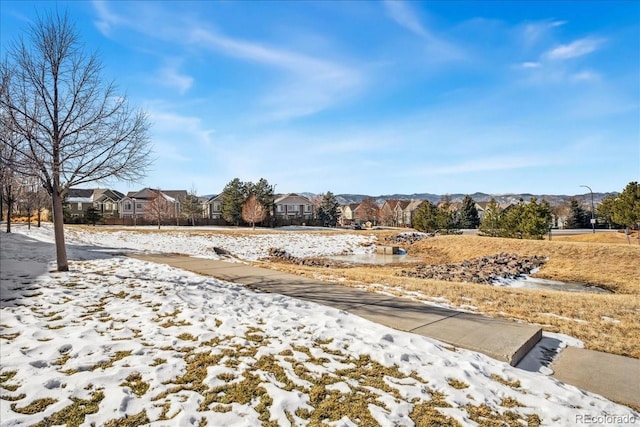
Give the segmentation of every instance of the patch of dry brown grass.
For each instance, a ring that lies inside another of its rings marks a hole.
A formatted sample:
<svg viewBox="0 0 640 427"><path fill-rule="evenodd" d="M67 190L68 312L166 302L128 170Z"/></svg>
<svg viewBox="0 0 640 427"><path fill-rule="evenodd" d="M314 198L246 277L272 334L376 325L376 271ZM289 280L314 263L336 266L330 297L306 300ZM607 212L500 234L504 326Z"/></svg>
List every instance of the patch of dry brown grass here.
<svg viewBox="0 0 640 427"><path fill-rule="evenodd" d="M342 284L349 286L360 286L364 284L381 284L401 289L396 293L400 296L406 291L417 291L424 295L425 300L445 298L455 307L477 306L477 311L493 317L509 318L541 325L547 331L571 335L585 342L587 348L611 353L640 358L640 262L640 248L636 246L583 242L535 241L459 235L428 238L407 247L409 255L426 264L439 264L454 263L500 252L516 253L522 256L542 255L550 257L548 261L535 276L544 278L602 286L616 293L600 294L514 288L400 277L395 274L404 267L400 265L374 266L365 265L349 268L318 268L296 265L264 264L276 269L310 277L340 277L347 279Z"/></svg>
<svg viewBox="0 0 640 427"><path fill-rule="evenodd" d="M551 240L567 242L585 242L596 243L634 245L638 246L638 233L634 231L630 232L629 241L623 231L613 231L611 232L606 232L590 233L571 235L553 235Z"/></svg>
<svg viewBox="0 0 640 427"><path fill-rule="evenodd" d="M543 255L549 258L548 262L533 276L543 278L603 286L617 293L640 294L640 262L640 247L631 245L618 245L584 242L522 240L458 235L424 239L409 246L407 250L412 257L418 257L426 263L435 264L456 263L468 259L491 255L500 252L516 253L521 256Z"/></svg>

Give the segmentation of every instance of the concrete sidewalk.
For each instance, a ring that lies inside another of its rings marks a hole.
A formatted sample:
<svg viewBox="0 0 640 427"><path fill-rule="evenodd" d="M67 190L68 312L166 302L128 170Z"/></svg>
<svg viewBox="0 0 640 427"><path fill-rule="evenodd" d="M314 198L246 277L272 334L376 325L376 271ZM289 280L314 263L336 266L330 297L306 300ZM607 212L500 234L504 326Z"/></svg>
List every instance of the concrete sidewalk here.
<svg viewBox="0 0 640 427"><path fill-rule="evenodd" d="M139 255L133 255L138 259L171 265L175 267L245 285L252 289L285 295L337 308L367 319L396 329L434 338L454 346L479 352L515 366L540 339L542 331L539 327L429 305L402 298L387 296L337 284L327 283L269 269L256 267L244 264L174 255Z"/></svg>
<svg viewBox="0 0 640 427"><path fill-rule="evenodd" d="M387 296L345 286L310 279L269 269L251 266L247 264L163 254L135 254L135 258L164 264L232 282L243 284L252 289L285 295L337 308L389 327L437 339L454 346L479 352L515 366L535 345L541 338L542 330L535 326L432 306L402 298ZM601 395L609 399L636 409L640 408L640 360L584 349L569 347L561 352L551 367L554 371L553 377L561 381Z"/></svg>
<svg viewBox="0 0 640 427"><path fill-rule="evenodd" d="M627 357L574 347L566 347L551 366L554 372L553 377L561 381L604 396L611 400L640 410L640 360Z"/></svg>

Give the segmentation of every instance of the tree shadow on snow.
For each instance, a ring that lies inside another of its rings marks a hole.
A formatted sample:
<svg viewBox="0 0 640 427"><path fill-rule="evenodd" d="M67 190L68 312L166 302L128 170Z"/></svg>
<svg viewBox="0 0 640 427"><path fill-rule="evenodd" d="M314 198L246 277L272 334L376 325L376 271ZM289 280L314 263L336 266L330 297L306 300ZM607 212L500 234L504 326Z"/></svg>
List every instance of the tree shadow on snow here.
<svg viewBox="0 0 640 427"><path fill-rule="evenodd" d="M24 300L38 295L39 282L35 279L49 272L55 272L56 266L55 244L37 240L19 233L12 233L0 232L0 308L11 307L23 304ZM87 260L104 259L123 254L122 250L117 248L107 248L84 245L66 244L67 254L69 262ZM73 265L69 265L72 270Z"/></svg>

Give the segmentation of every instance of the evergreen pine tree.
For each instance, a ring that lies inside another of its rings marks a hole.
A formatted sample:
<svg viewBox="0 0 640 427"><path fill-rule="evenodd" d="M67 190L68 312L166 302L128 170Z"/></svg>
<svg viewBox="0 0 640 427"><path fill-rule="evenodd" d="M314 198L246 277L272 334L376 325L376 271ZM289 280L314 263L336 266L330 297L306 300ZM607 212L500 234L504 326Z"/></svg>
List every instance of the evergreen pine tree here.
<svg viewBox="0 0 640 427"><path fill-rule="evenodd" d="M509 237L522 239L524 234L524 228L523 221L525 204L523 199L521 198L517 204L511 206L503 213L501 237Z"/></svg>
<svg viewBox="0 0 640 427"><path fill-rule="evenodd" d="M438 228L438 208L434 204L429 201L425 201L425 202L421 204L414 214L413 222L414 228L420 231L425 232L435 232Z"/></svg>
<svg viewBox="0 0 640 427"><path fill-rule="evenodd" d="M457 232L456 219L456 213L451 210L451 203L450 196L445 195L437 208L437 228L442 232L446 234L453 234Z"/></svg>
<svg viewBox="0 0 640 427"><path fill-rule="evenodd" d="M84 216L86 222L91 224L95 227L96 223L102 219L102 215L98 209L92 206L87 209Z"/></svg>
<svg viewBox="0 0 640 427"><path fill-rule="evenodd" d="M636 182L630 182L616 199L614 205L613 220L617 223L633 228L636 227L640 227L640 185Z"/></svg>
<svg viewBox="0 0 640 427"><path fill-rule="evenodd" d="M548 231L551 226L552 220L551 210L549 204L544 200L539 204L534 196L524 207L522 211L522 216L520 220L520 225L522 232L522 237L529 239L536 239L541 240Z"/></svg>
<svg viewBox="0 0 640 427"><path fill-rule="evenodd" d="M339 204L336 198L332 192L327 192L322 198L320 206L318 210L318 216L325 226L335 226L337 223L339 214L338 212Z"/></svg>
<svg viewBox="0 0 640 427"><path fill-rule="evenodd" d="M273 213L274 205L274 199L273 186L266 179L262 178L256 183L246 183L246 197L248 197L252 194L256 196L257 201L263 206L266 212L266 216L263 220L269 220L274 212Z"/></svg>
<svg viewBox="0 0 640 427"><path fill-rule="evenodd" d="M474 229L478 227L480 223L480 221L477 209L475 206L475 201L469 195L465 195L464 199L463 199L461 208L459 212L458 223L459 227L463 229Z"/></svg>
<svg viewBox="0 0 640 427"><path fill-rule="evenodd" d="M242 218L242 208L246 198L246 185L237 178L235 178L227 184L223 190L222 195L222 216L225 221L231 224L239 225Z"/></svg>
<svg viewBox="0 0 640 427"><path fill-rule="evenodd" d="M492 198L487 205L484 215L479 228L479 231L484 235L492 237L497 237L502 235L503 210L500 207L496 200Z"/></svg>
<svg viewBox="0 0 640 427"><path fill-rule="evenodd" d="M597 217L600 218L607 224L608 228L616 227L618 224L614 222L613 218L615 209L616 197L612 195L608 195L600 203L597 208Z"/></svg>
<svg viewBox="0 0 640 427"><path fill-rule="evenodd" d="M566 228L572 229L579 228L584 228L588 227L589 220L588 219L588 215L586 211L580 204L577 199L571 197L569 207L569 214L567 218L566 224Z"/></svg>

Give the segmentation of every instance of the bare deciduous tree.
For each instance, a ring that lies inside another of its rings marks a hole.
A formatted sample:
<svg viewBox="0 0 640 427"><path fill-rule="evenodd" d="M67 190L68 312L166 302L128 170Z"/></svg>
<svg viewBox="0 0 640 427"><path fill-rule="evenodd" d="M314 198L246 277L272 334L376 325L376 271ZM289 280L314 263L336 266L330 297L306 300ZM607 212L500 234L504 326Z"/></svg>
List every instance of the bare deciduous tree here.
<svg viewBox="0 0 640 427"><path fill-rule="evenodd" d="M9 141L16 136L11 130L6 120L0 121L0 132L2 140L0 144L0 196L2 200L3 208L6 204L7 216L6 232L11 234L11 222L15 204L19 199L19 190L18 175L16 171L16 167L19 161L17 157L17 153L11 144L5 143L5 141Z"/></svg>
<svg viewBox="0 0 640 427"><path fill-rule="evenodd" d="M147 219L156 223L160 230L162 222L163 222L173 217L175 210L174 202L171 202L164 193L159 190L154 190L154 196L148 200L144 207L143 216Z"/></svg>
<svg viewBox="0 0 640 427"><path fill-rule="evenodd" d="M242 218L247 222L251 224L253 229L255 229L255 223L263 221L267 215L267 211L261 203L260 203L255 195L251 195L244 204L242 208Z"/></svg>
<svg viewBox="0 0 640 427"><path fill-rule="evenodd" d="M378 215L379 208L377 204L373 198L369 197L363 199L357 209L357 219L361 221L370 222L375 225Z"/></svg>
<svg viewBox="0 0 640 427"><path fill-rule="evenodd" d="M34 166L38 177L52 199L58 271L68 271L68 264L64 238L63 215L63 199L71 186L113 178L134 181L141 178L151 162L148 132L149 125L146 113L129 108L126 98L118 95L114 83L103 80L101 63L95 54L86 54L78 33L66 14L52 13L36 21L30 28L27 44L22 37L9 46L7 60L1 64L2 86L8 88L0 93L0 105L4 118L19 137L12 141L1 141L12 145L30 168Z"/></svg>

